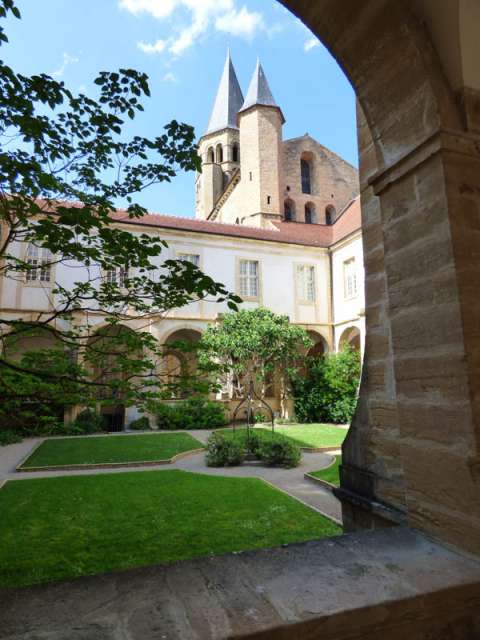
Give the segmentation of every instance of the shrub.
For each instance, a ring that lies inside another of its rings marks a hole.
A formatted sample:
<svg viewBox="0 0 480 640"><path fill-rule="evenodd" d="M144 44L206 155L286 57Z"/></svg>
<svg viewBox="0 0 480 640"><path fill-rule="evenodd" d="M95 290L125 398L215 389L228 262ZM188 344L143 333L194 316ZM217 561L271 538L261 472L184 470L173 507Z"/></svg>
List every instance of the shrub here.
<svg viewBox="0 0 480 640"><path fill-rule="evenodd" d="M224 408L222 404L199 397L193 397L172 405L160 403L153 407L159 429L175 430L184 429L211 429L222 426L226 424L226 418Z"/></svg>
<svg viewBox="0 0 480 640"><path fill-rule="evenodd" d="M91 409L86 409L79 413L74 422L85 433L94 433L107 430L107 423L105 417Z"/></svg>
<svg viewBox="0 0 480 640"><path fill-rule="evenodd" d="M131 430L150 430L150 422L147 416L143 416L131 422L130 423L128 427Z"/></svg>
<svg viewBox="0 0 480 640"><path fill-rule="evenodd" d="M101 432L107 430L107 424L104 416L90 409L84 409L71 423L63 423L57 422L51 429L49 433L52 435L68 435L72 436L79 435L86 435Z"/></svg>
<svg viewBox="0 0 480 640"><path fill-rule="evenodd" d="M283 439L265 439L260 442L257 452L258 457L269 466L281 466L285 468L292 468L299 465L301 458L301 452L299 447L293 443Z"/></svg>
<svg viewBox="0 0 480 640"><path fill-rule="evenodd" d="M0 432L0 446L5 446L11 444L17 443L22 441L22 436L17 432L12 430L6 429L2 429Z"/></svg>
<svg viewBox="0 0 480 640"><path fill-rule="evenodd" d="M317 422L350 423L356 408L360 368L360 357L358 352L350 347L346 347L339 353L330 354L320 358L311 359L308 366L307 374L303 377L296 375L292 380L292 386L294 391L296 419L300 422Z"/></svg>
<svg viewBox="0 0 480 640"><path fill-rule="evenodd" d="M206 462L207 466L216 467L233 466L241 464L245 457L245 449L239 441L228 438L218 433L214 433L209 438L207 442L207 447Z"/></svg>

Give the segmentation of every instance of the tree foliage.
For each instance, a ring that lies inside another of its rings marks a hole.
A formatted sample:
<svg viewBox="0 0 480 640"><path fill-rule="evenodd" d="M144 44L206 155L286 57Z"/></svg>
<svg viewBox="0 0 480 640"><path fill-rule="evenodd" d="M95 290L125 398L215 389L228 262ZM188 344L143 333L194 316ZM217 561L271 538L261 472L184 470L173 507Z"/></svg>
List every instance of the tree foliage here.
<svg viewBox="0 0 480 640"><path fill-rule="evenodd" d="M317 358L309 358L307 364L307 374L301 376L297 374L292 376L292 384L294 392L296 419L303 422L349 423L353 417L356 407L361 364L359 352L346 345L339 353L333 353Z"/></svg>
<svg viewBox="0 0 480 640"><path fill-rule="evenodd" d="M138 403L162 390L155 364L162 351L149 331L150 323L170 310L200 299L224 301L233 309L239 299L187 261L159 259L167 244L158 236L129 230L129 226L147 213L134 197L151 185L171 181L179 170L199 170L193 127L173 120L153 139L137 135L127 140L124 126L144 110L142 101L150 95L147 75L131 69L100 72L95 80L98 96L77 95L45 73L25 77L0 60L0 278L4 283L34 281L51 301L43 311L30 312L27 318L3 311L0 316L0 394L5 400L0 408L6 418L28 406L27 412L56 403L74 404L80 401L87 404L100 396ZM50 347L19 355L12 345L32 336L39 328L52 338ZM21 16L13 0L0 0L0 19ZM136 323L139 331L118 331L122 323ZM94 334L99 324L106 327L99 342ZM74 275L73 285L58 274L68 272ZM8 43L4 28L0 28L0 45ZM108 368L108 379L91 373ZM127 205L120 214L115 207L119 200ZM34 259L27 252L33 247Z"/></svg>
<svg viewBox="0 0 480 640"><path fill-rule="evenodd" d="M224 314L218 324L208 328L200 340L200 362L216 369L224 386L231 386L236 396L243 397L249 389L250 381L254 383L256 390L263 394L271 376L276 375L284 382L296 371L302 358L301 354L306 351L312 342L303 328L292 324L287 316L278 315L265 308L257 308L253 310L240 310L235 313Z"/></svg>

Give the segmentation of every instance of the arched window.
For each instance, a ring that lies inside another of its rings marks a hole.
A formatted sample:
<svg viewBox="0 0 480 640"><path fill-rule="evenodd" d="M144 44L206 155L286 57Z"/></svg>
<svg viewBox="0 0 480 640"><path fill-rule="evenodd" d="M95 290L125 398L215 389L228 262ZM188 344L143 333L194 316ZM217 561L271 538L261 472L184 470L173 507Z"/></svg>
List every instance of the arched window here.
<svg viewBox="0 0 480 640"><path fill-rule="evenodd" d="M295 211L295 206L294 202L290 199L286 199L284 203L284 217L285 221L294 221L296 216Z"/></svg>
<svg viewBox="0 0 480 640"><path fill-rule="evenodd" d="M232 161L235 162L239 162L239 146L236 144L234 144L232 150Z"/></svg>
<svg viewBox="0 0 480 640"><path fill-rule="evenodd" d="M302 193L310 194L312 193L311 186L311 163L307 159L301 158L301 179Z"/></svg>
<svg viewBox="0 0 480 640"><path fill-rule="evenodd" d="M209 147L209 148L207 152L207 162L209 163L213 163L214 161L214 151L213 147Z"/></svg>
<svg viewBox="0 0 480 640"><path fill-rule="evenodd" d="M325 224L330 225L334 223L336 216L336 210L334 206L329 204L326 208L325 213Z"/></svg>
<svg viewBox="0 0 480 640"><path fill-rule="evenodd" d="M221 144L218 144L216 148L216 163L218 164L223 162L223 148Z"/></svg>
<svg viewBox="0 0 480 640"><path fill-rule="evenodd" d="M307 203L305 206L305 223L310 224L312 224L316 222L316 217L315 206L311 203Z"/></svg>

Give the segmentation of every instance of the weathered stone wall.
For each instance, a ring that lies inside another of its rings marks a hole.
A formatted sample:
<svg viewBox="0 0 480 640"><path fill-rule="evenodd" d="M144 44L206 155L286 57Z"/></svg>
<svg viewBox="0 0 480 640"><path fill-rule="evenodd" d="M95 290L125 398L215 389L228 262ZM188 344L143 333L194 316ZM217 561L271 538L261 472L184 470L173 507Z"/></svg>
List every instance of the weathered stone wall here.
<svg viewBox="0 0 480 640"><path fill-rule="evenodd" d="M272 214L278 214L280 210L280 198L282 126L281 115L278 109L258 106L241 113L239 119L240 137L242 188L243 202L239 217L246 218L259 213Z"/></svg>
<svg viewBox="0 0 480 640"><path fill-rule="evenodd" d="M325 224L325 217L326 207L330 205L334 207L338 215L350 200L357 196L359 190L357 170L341 158L306 134L299 138L283 141L283 162L284 180L282 186L284 200L288 198L294 201L296 213L296 221L305 222L305 205L313 202L316 212L316 223ZM302 154L306 154L310 160L311 172L311 194L302 193L300 165Z"/></svg>
<svg viewBox="0 0 480 640"><path fill-rule="evenodd" d="M447 83L444 67L432 45L425 25L410 11L410 3L387 0L316 0L283 0L284 4L300 16L338 59L355 88L371 134L370 149L363 139L361 163L366 279L367 348L359 404L351 435L345 444L341 494L348 524L375 527L378 523L402 520L449 544L480 554L480 460L479 456L480 410L480 304L476 293L480 272L480 153L475 124L476 101L469 90L467 100L459 100ZM430 5L441 11L441 2Z"/></svg>

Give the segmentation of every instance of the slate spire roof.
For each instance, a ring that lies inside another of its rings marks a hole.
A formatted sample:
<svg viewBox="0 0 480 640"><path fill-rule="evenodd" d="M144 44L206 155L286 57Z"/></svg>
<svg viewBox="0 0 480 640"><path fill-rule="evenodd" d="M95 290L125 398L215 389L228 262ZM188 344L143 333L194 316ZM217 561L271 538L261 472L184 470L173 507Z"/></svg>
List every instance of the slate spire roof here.
<svg viewBox="0 0 480 640"><path fill-rule="evenodd" d="M241 107L243 102L243 96L230 55L230 51L228 50L224 68L208 125L206 133L209 134L227 128L237 128L237 114Z"/></svg>
<svg viewBox="0 0 480 640"><path fill-rule="evenodd" d="M282 113L274 98L269 86L267 79L259 59L257 59L257 64L250 83L245 100L239 111L242 112L256 105L273 107L278 108L282 116L282 120L285 121Z"/></svg>

